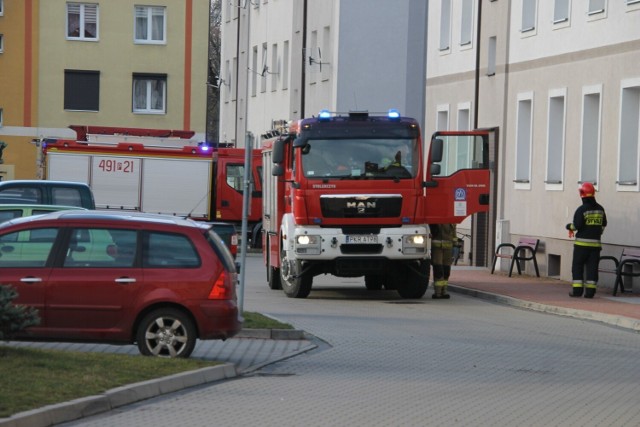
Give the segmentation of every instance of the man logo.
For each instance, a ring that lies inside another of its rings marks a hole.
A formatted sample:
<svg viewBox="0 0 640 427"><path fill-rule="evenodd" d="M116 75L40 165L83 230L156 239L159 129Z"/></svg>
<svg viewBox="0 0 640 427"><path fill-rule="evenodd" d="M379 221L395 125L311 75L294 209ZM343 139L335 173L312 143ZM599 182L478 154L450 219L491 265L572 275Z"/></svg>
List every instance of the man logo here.
<svg viewBox="0 0 640 427"><path fill-rule="evenodd" d="M366 213L366 209L375 209L376 207L376 202L370 201L365 202L359 201L361 202L357 202L353 201L355 202L347 202L347 208L356 209L358 214L362 214Z"/></svg>

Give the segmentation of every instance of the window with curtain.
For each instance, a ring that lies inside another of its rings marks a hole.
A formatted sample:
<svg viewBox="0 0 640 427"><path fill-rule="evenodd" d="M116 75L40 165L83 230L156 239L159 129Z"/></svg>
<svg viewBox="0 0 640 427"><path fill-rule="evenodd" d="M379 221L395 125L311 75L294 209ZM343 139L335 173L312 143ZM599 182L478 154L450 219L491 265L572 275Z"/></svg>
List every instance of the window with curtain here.
<svg viewBox="0 0 640 427"><path fill-rule="evenodd" d="M97 40L98 36L98 4L72 3L67 3L67 38L75 40Z"/></svg>
<svg viewBox="0 0 640 427"><path fill-rule="evenodd" d="M166 7L135 6L134 34L135 42L140 43L145 43L160 44L166 42Z"/></svg>
<svg viewBox="0 0 640 427"><path fill-rule="evenodd" d="M167 76L163 74L133 74L133 110L135 113L166 114L166 96Z"/></svg>

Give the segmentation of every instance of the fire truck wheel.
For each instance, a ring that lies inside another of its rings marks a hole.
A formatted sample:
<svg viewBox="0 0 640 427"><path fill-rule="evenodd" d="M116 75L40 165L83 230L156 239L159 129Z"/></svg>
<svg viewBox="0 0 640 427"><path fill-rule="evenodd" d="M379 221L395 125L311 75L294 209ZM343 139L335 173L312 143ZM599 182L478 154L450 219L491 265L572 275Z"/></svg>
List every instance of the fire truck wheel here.
<svg viewBox="0 0 640 427"><path fill-rule="evenodd" d="M426 293L429 280L429 261L420 261L419 264L406 266L406 280L402 283L398 283L397 291L402 298L419 299Z"/></svg>
<svg viewBox="0 0 640 427"><path fill-rule="evenodd" d="M282 289L280 274L280 269L270 265L270 259L268 251L266 257L266 262L267 282L270 289L274 290L278 290Z"/></svg>
<svg viewBox="0 0 640 427"><path fill-rule="evenodd" d="M302 262L299 260L289 260L286 255L286 251L283 251L281 257L280 279L283 290L287 297L294 298L306 298L309 294L311 290L313 277L308 273L301 274L302 270Z"/></svg>
<svg viewBox="0 0 640 427"><path fill-rule="evenodd" d="M381 290L383 286L383 277L379 275L365 275L365 285L368 290Z"/></svg>

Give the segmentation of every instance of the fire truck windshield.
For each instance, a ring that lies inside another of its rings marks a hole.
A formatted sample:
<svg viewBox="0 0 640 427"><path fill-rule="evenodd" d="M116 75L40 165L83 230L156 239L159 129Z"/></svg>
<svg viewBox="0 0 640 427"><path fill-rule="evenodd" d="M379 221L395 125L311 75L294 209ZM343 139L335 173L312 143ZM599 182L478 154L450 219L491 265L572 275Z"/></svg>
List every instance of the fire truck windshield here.
<svg viewBox="0 0 640 427"><path fill-rule="evenodd" d="M301 155L302 169L305 177L311 179L326 179L330 178L341 179L411 179L415 177L419 169L419 155L417 139L368 139L309 139L305 145L301 147Z"/></svg>

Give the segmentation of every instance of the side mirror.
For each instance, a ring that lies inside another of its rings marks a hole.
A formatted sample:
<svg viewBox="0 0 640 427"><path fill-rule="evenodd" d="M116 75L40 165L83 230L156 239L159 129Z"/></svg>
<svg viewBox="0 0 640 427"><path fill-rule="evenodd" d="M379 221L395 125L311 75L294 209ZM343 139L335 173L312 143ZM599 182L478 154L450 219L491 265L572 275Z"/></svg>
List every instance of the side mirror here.
<svg viewBox="0 0 640 427"><path fill-rule="evenodd" d="M273 142L272 162L275 164L279 164L283 162L284 160L284 153L285 139L280 138Z"/></svg>
<svg viewBox="0 0 640 427"><path fill-rule="evenodd" d="M430 172L432 176L436 176L440 175L441 171L441 165L439 164L432 164L430 167Z"/></svg>
<svg viewBox="0 0 640 427"><path fill-rule="evenodd" d="M434 163L441 162L443 157L443 149L444 143L442 139L438 138L433 138L431 142L431 159L432 163Z"/></svg>
<svg viewBox="0 0 640 427"><path fill-rule="evenodd" d="M272 176L274 176L279 177L284 175L284 167L280 164L274 164L272 168Z"/></svg>

